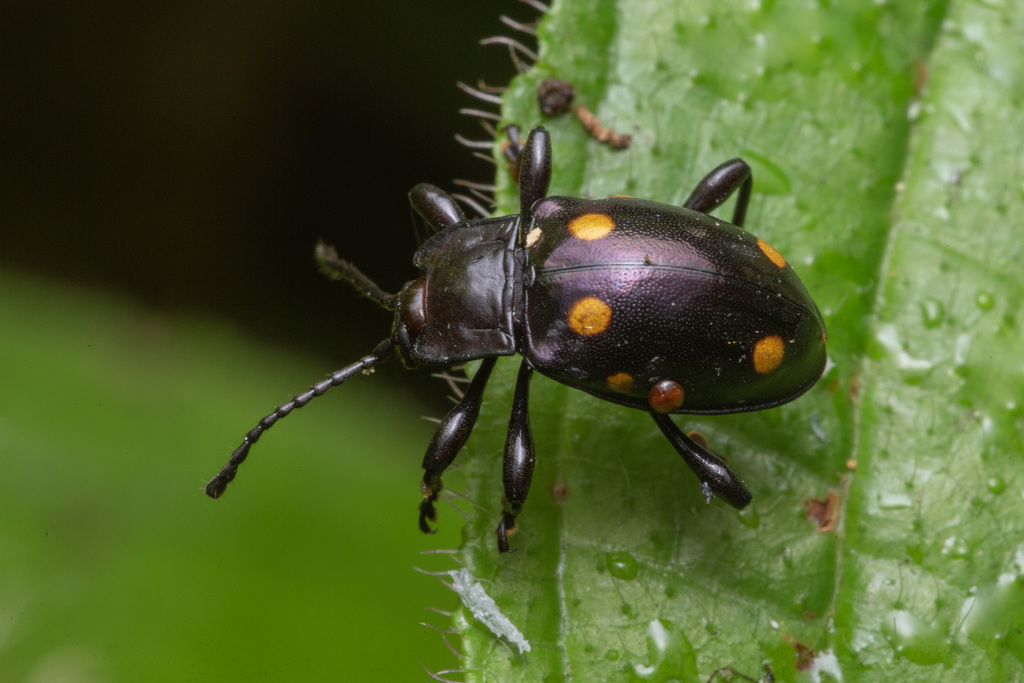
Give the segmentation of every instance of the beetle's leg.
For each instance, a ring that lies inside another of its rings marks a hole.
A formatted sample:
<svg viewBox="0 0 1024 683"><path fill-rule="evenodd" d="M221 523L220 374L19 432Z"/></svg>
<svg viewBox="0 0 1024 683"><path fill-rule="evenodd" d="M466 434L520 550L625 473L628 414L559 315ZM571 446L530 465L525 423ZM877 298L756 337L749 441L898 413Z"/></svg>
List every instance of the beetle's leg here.
<svg viewBox="0 0 1024 683"><path fill-rule="evenodd" d="M436 186L426 183L419 183L409 193L410 205L414 213L413 220L417 224L417 216L426 227L428 234L433 234L451 225L466 220L462 210L451 196Z"/></svg>
<svg viewBox="0 0 1024 683"><path fill-rule="evenodd" d="M478 417L484 389L495 364L496 358L485 358L459 403L443 418L428 447L422 465L425 471L421 486L423 501L420 506L419 522L420 528L424 533L434 533L426 521L436 521L436 511L434 505L443 486L441 476L467 441Z"/></svg>
<svg viewBox="0 0 1024 683"><path fill-rule="evenodd" d="M742 159L736 158L723 163L710 172L699 182L683 205L686 208L707 214L725 202L738 188L739 192L732 219L734 225L742 227L749 202L752 186L752 173L750 168Z"/></svg>
<svg viewBox="0 0 1024 683"><path fill-rule="evenodd" d="M535 461L535 449L529 419L528 401L529 385L533 370L525 359L521 364L516 384L503 461L503 480L504 488L502 517L496 531L499 552L510 552L508 537L517 530L516 518L520 514L530 488Z"/></svg>
<svg viewBox="0 0 1024 683"><path fill-rule="evenodd" d="M542 127L538 126L530 132L520 157L520 180L519 178L521 215L527 216L531 207L536 201L545 197L550 183L552 167L551 162L551 145L549 133Z"/></svg>
<svg viewBox="0 0 1024 683"><path fill-rule="evenodd" d="M743 484L723 460L697 444L679 429L667 414L651 413L653 418L669 441L700 480L702 491L708 503L716 495L737 509L743 509L750 501L752 496Z"/></svg>

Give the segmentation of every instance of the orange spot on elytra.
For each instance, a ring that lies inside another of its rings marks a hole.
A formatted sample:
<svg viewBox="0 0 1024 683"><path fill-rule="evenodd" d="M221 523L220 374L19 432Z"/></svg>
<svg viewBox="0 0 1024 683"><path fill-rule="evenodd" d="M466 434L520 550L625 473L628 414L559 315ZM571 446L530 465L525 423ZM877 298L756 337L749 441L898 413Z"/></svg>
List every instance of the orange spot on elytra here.
<svg viewBox="0 0 1024 683"><path fill-rule="evenodd" d="M757 341L754 346L753 357L754 368L758 374L767 374L778 368L784 358L785 350L783 339L778 335L768 335Z"/></svg>
<svg viewBox="0 0 1024 683"><path fill-rule="evenodd" d="M624 372L619 372L611 375L607 379L607 384L609 388L616 392L625 394L630 392L634 385L634 380L632 376Z"/></svg>
<svg viewBox="0 0 1024 683"><path fill-rule="evenodd" d="M783 268L787 265L785 258L773 247L759 238L757 240L757 244L760 250L779 268Z"/></svg>
<svg viewBox="0 0 1024 683"><path fill-rule="evenodd" d="M579 239L587 241L599 239L604 237L612 231L614 227L614 222L609 215L598 213L589 213L580 216L569 222L568 227L570 234Z"/></svg>
<svg viewBox="0 0 1024 683"><path fill-rule="evenodd" d="M585 297L576 301L569 310L567 321L571 329L575 332L582 335L592 335L601 333L609 326L611 317L611 308L603 301L595 297Z"/></svg>

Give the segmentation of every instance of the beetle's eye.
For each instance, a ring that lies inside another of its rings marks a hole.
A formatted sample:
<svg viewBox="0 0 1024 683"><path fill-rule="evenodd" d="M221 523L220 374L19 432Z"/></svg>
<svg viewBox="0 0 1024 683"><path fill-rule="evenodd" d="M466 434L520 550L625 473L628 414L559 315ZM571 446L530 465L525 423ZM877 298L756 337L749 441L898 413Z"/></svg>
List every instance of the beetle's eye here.
<svg viewBox="0 0 1024 683"><path fill-rule="evenodd" d="M412 347L425 324L426 313L424 303L424 292L426 281L425 276L406 284L399 294L399 300L393 332L393 340L407 359Z"/></svg>

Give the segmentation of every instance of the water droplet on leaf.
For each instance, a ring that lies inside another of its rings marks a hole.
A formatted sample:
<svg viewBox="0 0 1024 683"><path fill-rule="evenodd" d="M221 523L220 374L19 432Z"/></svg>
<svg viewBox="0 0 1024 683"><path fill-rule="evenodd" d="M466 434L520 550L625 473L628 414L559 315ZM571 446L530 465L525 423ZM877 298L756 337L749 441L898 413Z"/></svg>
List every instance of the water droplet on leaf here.
<svg viewBox="0 0 1024 683"><path fill-rule="evenodd" d="M606 559L606 566L613 577L623 580L631 580L637 577L638 571L638 565L636 560L629 552L612 552L607 554Z"/></svg>

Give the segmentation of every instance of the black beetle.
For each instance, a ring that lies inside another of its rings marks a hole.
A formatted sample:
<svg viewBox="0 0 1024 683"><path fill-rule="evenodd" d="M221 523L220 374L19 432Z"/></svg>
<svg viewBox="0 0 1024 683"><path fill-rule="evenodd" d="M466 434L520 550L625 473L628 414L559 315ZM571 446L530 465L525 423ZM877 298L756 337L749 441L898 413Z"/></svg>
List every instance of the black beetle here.
<svg viewBox="0 0 1024 683"><path fill-rule="evenodd" d="M752 496L726 463L684 434L669 418L669 413L718 414L766 409L791 401L809 389L822 374L826 360L826 330L819 311L793 270L774 248L741 229L752 188L751 170L740 158L727 161L703 178L681 208L628 197L592 200L546 195L551 175L551 148L548 133L538 126L528 136L520 163L520 214L467 221L454 199L433 185L419 184L409 194L412 209L434 234L416 251L414 262L426 275L406 284L397 295L388 294L326 246L317 247L322 267L386 309L396 311L391 335L367 355L279 407L252 429L205 491L214 499L221 495L262 433L291 411L389 357L395 349L407 364L448 364L484 359L461 400L444 418L426 450L419 520L422 531L430 533L443 473L466 442L478 416L483 392L498 356L522 355L504 452L503 511L497 529L498 550L506 552L530 486L536 455L528 416L528 387L533 371L615 403L647 411L697 477L708 502L716 495L738 509L747 505ZM707 215L739 189L732 225Z"/></svg>

